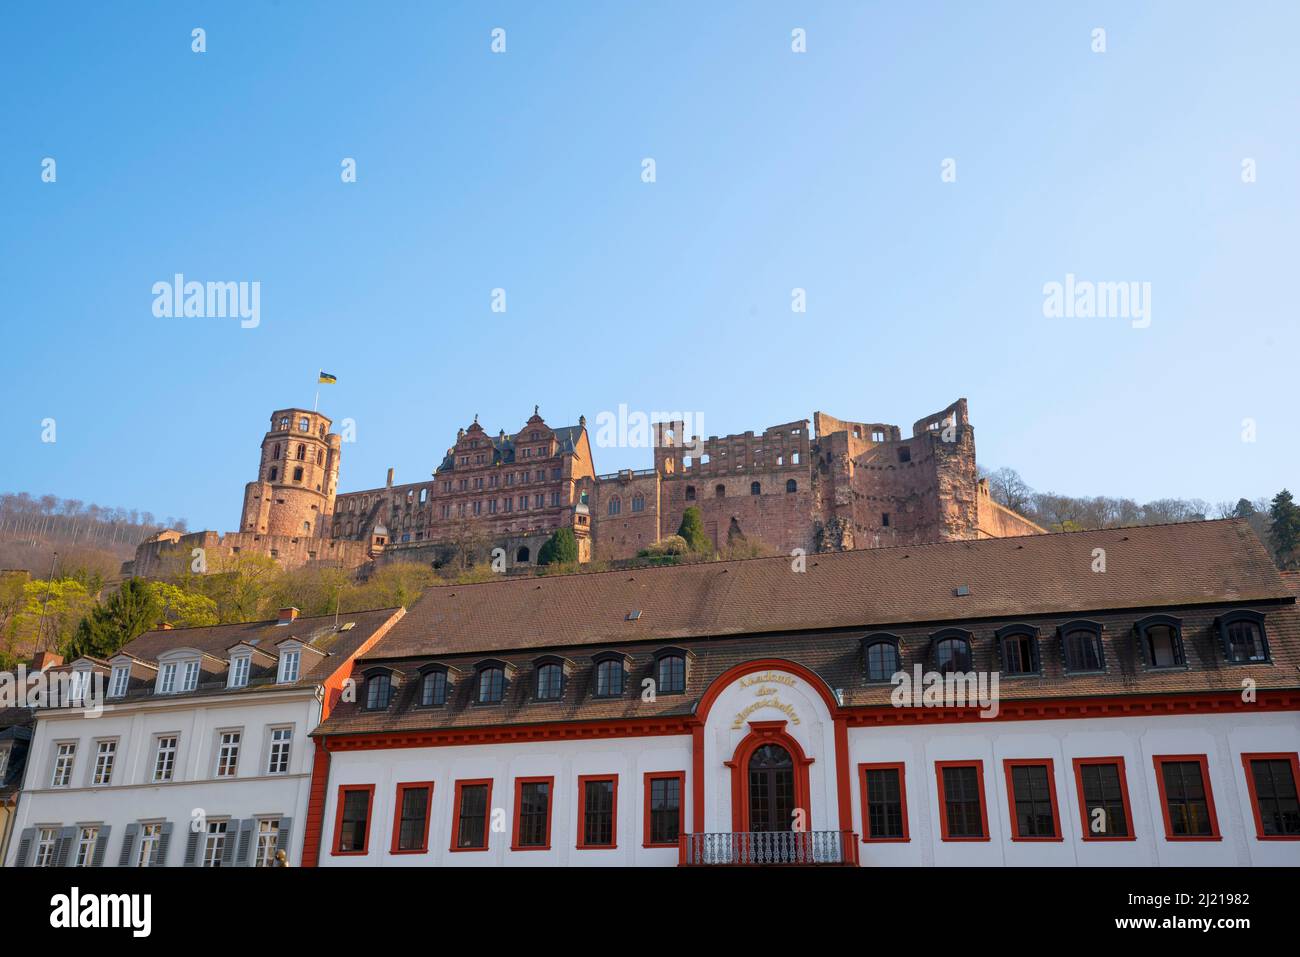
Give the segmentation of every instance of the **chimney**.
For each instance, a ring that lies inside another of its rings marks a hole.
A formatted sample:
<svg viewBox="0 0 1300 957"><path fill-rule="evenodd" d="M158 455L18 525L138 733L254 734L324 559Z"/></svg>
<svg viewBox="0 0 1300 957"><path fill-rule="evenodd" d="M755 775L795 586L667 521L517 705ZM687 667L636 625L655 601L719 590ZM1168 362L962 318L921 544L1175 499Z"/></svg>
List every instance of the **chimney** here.
<svg viewBox="0 0 1300 957"><path fill-rule="evenodd" d="M390 489L392 488L394 480L394 468L389 468L387 472L387 482L386 487Z"/></svg>
<svg viewBox="0 0 1300 957"><path fill-rule="evenodd" d="M279 608L277 625L283 625L288 624L296 620L300 613L298 608L294 607Z"/></svg>
<svg viewBox="0 0 1300 957"><path fill-rule="evenodd" d="M62 655L55 652L47 651L39 651L34 655L32 667L33 671L42 671L60 666L64 663L64 659Z"/></svg>

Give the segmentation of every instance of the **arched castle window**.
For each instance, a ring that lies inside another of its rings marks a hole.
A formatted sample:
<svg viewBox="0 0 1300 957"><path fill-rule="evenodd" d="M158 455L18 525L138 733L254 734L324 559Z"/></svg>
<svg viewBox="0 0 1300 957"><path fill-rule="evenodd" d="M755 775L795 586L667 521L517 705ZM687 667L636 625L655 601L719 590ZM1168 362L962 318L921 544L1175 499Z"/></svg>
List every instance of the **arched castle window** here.
<svg viewBox="0 0 1300 957"><path fill-rule="evenodd" d="M303 467L295 467L293 475L293 480L296 482L301 482L303 479Z"/></svg>
<svg viewBox="0 0 1300 957"><path fill-rule="evenodd" d="M310 421L308 417L305 416L300 419L299 426L299 430L305 433L309 431L310 427Z"/></svg>
<svg viewBox="0 0 1300 957"><path fill-rule="evenodd" d="M694 501L696 498L696 491L694 486L688 485L685 490L685 499L688 501Z"/></svg>
<svg viewBox="0 0 1300 957"><path fill-rule="evenodd" d="M902 668L898 646L899 640L896 636L888 634L875 634L863 639L863 655L867 681L888 681Z"/></svg>
<svg viewBox="0 0 1300 957"><path fill-rule="evenodd" d="M1102 627L1099 623L1079 620L1062 625L1059 630L1067 672L1092 672L1105 670L1105 660L1102 639Z"/></svg>
<svg viewBox="0 0 1300 957"><path fill-rule="evenodd" d="M1226 660L1234 663L1269 661L1269 651L1265 628L1264 614L1251 610L1237 610L1219 617L1215 623L1218 628Z"/></svg>
<svg viewBox="0 0 1300 957"><path fill-rule="evenodd" d="M969 634L955 629L951 629L935 634L932 639L934 659L936 670L943 674L954 673L966 673L972 670L971 647Z"/></svg>
<svg viewBox="0 0 1300 957"><path fill-rule="evenodd" d="M516 558L516 562L522 564L530 562L530 549L526 546L522 546L517 551Z"/></svg>
<svg viewBox="0 0 1300 957"><path fill-rule="evenodd" d="M761 495L761 486L759 482L752 482L750 488L750 494L754 496Z"/></svg>
<svg viewBox="0 0 1300 957"><path fill-rule="evenodd" d="M617 495L610 500L608 507L608 515L618 515L621 511L621 500Z"/></svg>
<svg viewBox="0 0 1300 957"><path fill-rule="evenodd" d="M280 418L279 425L279 430L288 430L289 426L289 418L286 416Z"/></svg>
<svg viewBox="0 0 1300 957"><path fill-rule="evenodd" d="M633 512L640 512L644 510L645 506L645 501L643 495L638 494L633 497L631 506Z"/></svg>
<svg viewBox="0 0 1300 957"><path fill-rule="evenodd" d="M797 493L797 481L793 479L789 479L786 483L786 493Z"/></svg>
<svg viewBox="0 0 1300 957"><path fill-rule="evenodd" d="M1139 639L1142 653L1148 667L1155 668L1179 667L1186 663L1181 633L1181 624L1179 619L1164 615L1153 615L1138 621L1134 627Z"/></svg>
<svg viewBox="0 0 1300 957"><path fill-rule="evenodd" d="M1037 639L1037 630L1031 626L1017 623L998 629L995 633L1003 672L1012 675L1036 674L1040 671Z"/></svg>

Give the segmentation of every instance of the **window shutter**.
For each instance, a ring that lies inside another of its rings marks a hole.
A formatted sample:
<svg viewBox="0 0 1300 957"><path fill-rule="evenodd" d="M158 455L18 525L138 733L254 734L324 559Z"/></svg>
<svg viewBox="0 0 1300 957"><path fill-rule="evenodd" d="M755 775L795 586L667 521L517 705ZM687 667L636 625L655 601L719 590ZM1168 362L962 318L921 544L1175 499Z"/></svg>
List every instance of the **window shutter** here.
<svg viewBox="0 0 1300 957"><path fill-rule="evenodd" d="M76 827L64 827L60 829L55 849L53 865L57 867L66 867L68 862L70 849L75 840L77 832Z"/></svg>
<svg viewBox="0 0 1300 957"><path fill-rule="evenodd" d="M160 867L165 867L170 842L173 828L173 823L169 821L163 823L159 837L153 866Z"/></svg>
<svg viewBox="0 0 1300 957"><path fill-rule="evenodd" d="M127 825L124 835L119 860L119 867L127 867L131 866L131 856L134 844L140 828L139 823L132 823Z"/></svg>
<svg viewBox="0 0 1300 957"><path fill-rule="evenodd" d="M193 819L188 830L186 847L183 865L187 867L199 866L199 853L200 843L206 835L201 831L194 829L199 819Z"/></svg>
<svg viewBox="0 0 1300 957"><path fill-rule="evenodd" d="M292 830L292 818L285 817L280 819L278 836L277 851L281 850L285 851L286 857L285 866L291 866L293 857L292 846L290 841Z"/></svg>
<svg viewBox="0 0 1300 957"><path fill-rule="evenodd" d="M239 844L235 866L245 867L250 865L250 847L255 819L245 819L240 823Z"/></svg>
<svg viewBox="0 0 1300 957"><path fill-rule="evenodd" d="M100 827L95 847L93 853L91 867L102 867L104 862L109 835L111 831L111 825L104 825Z"/></svg>
<svg viewBox="0 0 1300 957"><path fill-rule="evenodd" d="M25 867L29 866L29 858L36 835L36 828L30 827L24 829L21 833L16 856L13 863L14 867Z"/></svg>
<svg viewBox="0 0 1300 957"><path fill-rule="evenodd" d="M233 865L242 822L238 819L232 819L227 822L226 836L223 848L222 859L222 867L229 867Z"/></svg>

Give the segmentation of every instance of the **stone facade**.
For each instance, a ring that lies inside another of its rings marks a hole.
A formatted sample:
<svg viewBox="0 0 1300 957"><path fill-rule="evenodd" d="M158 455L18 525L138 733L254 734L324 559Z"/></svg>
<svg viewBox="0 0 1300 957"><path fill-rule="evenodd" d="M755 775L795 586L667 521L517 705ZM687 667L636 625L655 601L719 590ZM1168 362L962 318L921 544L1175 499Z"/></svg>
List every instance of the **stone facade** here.
<svg viewBox="0 0 1300 957"><path fill-rule="evenodd" d="M625 560L679 528L686 508L698 507L707 535L719 551L746 554L830 551L1041 533L1043 529L993 501L977 474L974 439L964 398L916 422L907 438L895 424L844 421L824 413L767 428L761 433L686 438L682 421L655 422L653 468L597 475L585 417L574 426L550 427L536 410L516 433L489 435L477 421L462 430L428 480L395 486L391 469L385 487L337 494L341 440L323 414L297 409L277 410L262 442L258 479L246 486L240 531L226 534L165 532L142 544L124 572L157 574L165 558L199 547L221 556L249 551L270 555L289 568L319 561L351 569L384 560L440 564L466 552L485 560L493 548L504 548L508 566L535 565L541 545L560 527L573 529L581 560Z"/></svg>

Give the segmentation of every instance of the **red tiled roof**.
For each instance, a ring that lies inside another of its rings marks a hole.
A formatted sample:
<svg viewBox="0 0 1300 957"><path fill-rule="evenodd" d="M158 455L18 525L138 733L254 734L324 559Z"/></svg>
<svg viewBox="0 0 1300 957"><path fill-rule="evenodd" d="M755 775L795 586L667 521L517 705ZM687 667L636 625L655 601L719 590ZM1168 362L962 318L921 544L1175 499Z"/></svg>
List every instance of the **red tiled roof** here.
<svg viewBox="0 0 1300 957"><path fill-rule="evenodd" d="M426 591L399 623L364 656L367 660L736 635L1057 613L1293 598L1294 594L1245 520L1225 520L898 547L808 555L801 573L790 556L432 587ZM1093 570L1104 553L1105 571Z"/></svg>

